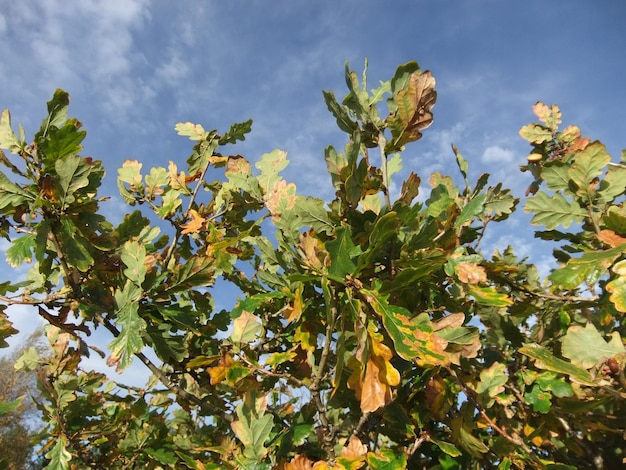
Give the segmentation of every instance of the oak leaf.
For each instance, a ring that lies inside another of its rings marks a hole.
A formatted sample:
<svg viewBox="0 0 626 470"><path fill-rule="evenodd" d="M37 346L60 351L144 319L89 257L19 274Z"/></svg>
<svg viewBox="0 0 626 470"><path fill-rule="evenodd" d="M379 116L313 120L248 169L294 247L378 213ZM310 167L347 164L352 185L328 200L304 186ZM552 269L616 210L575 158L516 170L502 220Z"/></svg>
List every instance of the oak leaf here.
<svg viewBox="0 0 626 470"><path fill-rule="evenodd" d="M206 219L199 214L196 210L192 209L190 211L190 216L191 220L185 224L180 224L183 229L181 233L184 234L198 233L203 229Z"/></svg>

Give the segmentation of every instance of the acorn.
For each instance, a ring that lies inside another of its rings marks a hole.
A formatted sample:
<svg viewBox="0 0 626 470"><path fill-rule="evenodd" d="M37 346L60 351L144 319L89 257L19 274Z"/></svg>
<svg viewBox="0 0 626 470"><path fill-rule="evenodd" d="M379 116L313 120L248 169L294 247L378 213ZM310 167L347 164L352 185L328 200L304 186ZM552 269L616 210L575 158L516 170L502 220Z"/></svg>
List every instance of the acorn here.
<svg viewBox="0 0 626 470"><path fill-rule="evenodd" d="M543 157L541 154L535 153L531 153L533 154L528 155L527 159L529 163L535 163L541 161Z"/></svg>

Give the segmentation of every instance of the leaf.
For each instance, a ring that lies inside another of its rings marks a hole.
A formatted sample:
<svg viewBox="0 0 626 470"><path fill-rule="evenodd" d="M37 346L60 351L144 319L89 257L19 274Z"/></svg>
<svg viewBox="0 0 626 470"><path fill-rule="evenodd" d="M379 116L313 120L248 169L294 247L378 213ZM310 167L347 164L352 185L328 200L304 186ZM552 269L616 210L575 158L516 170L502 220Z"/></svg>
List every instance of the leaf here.
<svg viewBox="0 0 626 470"><path fill-rule="evenodd" d="M618 331L612 333L612 339L607 343L591 322L584 327L576 325L570 327L562 340L562 355L571 360L573 364L580 366L586 369L590 369L605 359L607 359L626 352Z"/></svg>
<svg viewBox="0 0 626 470"><path fill-rule="evenodd" d="M10 402L1 402L0 405L0 416L7 414L17 409L21 404L25 396L22 396Z"/></svg>
<svg viewBox="0 0 626 470"><path fill-rule="evenodd" d="M67 114L69 106L69 94L63 90L59 89L56 89L52 99L47 102L47 106L48 114L47 118L43 121L39 135L44 136L47 134L47 130L52 127L60 128L67 119Z"/></svg>
<svg viewBox="0 0 626 470"><path fill-rule="evenodd" d="M523 126L519 132L519 135L526 140L533 144L541 144L550 141L553 137L553 132L548 128L542 125L538 124L528 124L530 125Z"/></svg>
<svg viewBox="0 0 626 470"><path fill-rule="evenodd" d="M244 446L244 455L251 459L260 460L264 457L267 451L264 444L269 437L271 433L273 425L273 420L271 414L264 414L263 406L253 400L247 395L243 403L237 406L236 412L239 419L231 423L231 428Z"/></svg>
<svg viewBox="0 0 626 470"><path fill-rule="evenodd" d="M532 405L534 411L544 414L548 413L552 404L551 401L551 394L547 392L542 390L539 386L535 385L530 391L524 394L524 398L526 402Z"/></svg>
<svg viewBox="0 0 626 470"><path fill-rule="evenodd" d="M120 334L108 345L111 352L107 364L111 366L115 364L118 371L122 371L131 365L134 354L141 351L144 345L142 335L146 328L146 323L139 315L138 310L139 306L138 301L141 295L141 290L129 280L123 289L115 292L115 297L117 318L116 325L121 329Z"/></svg>
<svg viewBox="0 0 626 470"><path fill-rule="evenodd" d="M385 150L387 154L400 150L404 144L420 139L422 135L420 131L430 126L434 120L431 110L435 103L437 95L434 89L436 81L430 72L419 73L412 73L405 87L398 91L394 91L394 98L397 108L394 114L388 117L388 126L392 134L392 138L388 143Z"/></svg>
<svg viewBox="0 0 626 470"><path fill-rule="evenodd" d="M556 130L558 126L561 122L561 113L558 106L553 104L549 107L540 101L537 101L533 107L533 111L541 121L545 123L550 129Z"/></svg>
<svg viewBox="0 0 626 470"><path fill-rule="evenodd" d="M565 266L555 270L550 274L549 278L554 284L567 289L574 289L586 281L591 284L607 271L617 258L623 254L623 247L621 245L610 249L587 252L577 258L570 258Z"/></svg>
<svg viewBox="0 0 626 470"><path fill-rule="evenodd" d="M57 436L56 443L52 449L45 455L49 462L45 468L49 470L69 470L70 466L69 464L72 457L71 453L67 449L67 438L62 434Z"/></svg>
<svg viewBox="0 0 626 470"><path fill-rule="evenodd" d="M575 201L568 202L559 192L550 197L545 192L540 192L536 195L527 199L527 203L524 209L526 213L534 213L531 223L534 225L545 225L546 229L551 230L561 225L566 229L574 223L581 223L587 214L581 206Z"/></svg>
<svg viewBox="0 0 626 470"><path fill-rule="evenodd" d="M270 192L266 194L265 203L274 221L276 221L284 214L290 210L293 209L296 203L296 185L292 183L287 184L286 180L278 180L274 185Z"/></svg>
<svg viewBox="0 0 626 470"><path fill-rule="evenodd" d="M329 110L335 118L338 126L341 130L351 135L355 131L358 129L357 123L352 120L345 108L338 103L332 91L323 91L324 100Z"/></svg>
<svg viewBox="0 0 626 470"><path fill-rule="evenodd" d="M520 348L519 352L535 360L535 366L539 368L548 370L569 376L572 381L585 385L592 386L599 386L592 379L588 371L583 368L555 357L547 348L531 343Z"/></svg>
<svg viewBox="0 0 626 470"><path fill-rule="evenodd" d="M406 468L407 462L407 454L405 451L399 452L394 451L394 449L387 448L383 448L375 452L368 452L367 457L367 462L371 470L402 470Z"/></svg>
<svg viewBox="0 0 626 470"><path fill-rule="evenodd" d="M8 214L13 213L15 208L34 200L35 198L32 194L24 190L16 184L9 180L7 176L4 173L0 172L0 210L1 210Z"/></svg>
<svg viewBox="0 0 626 470"><path fill-rule="evenodd" d="M461 453L453 444L443 441L431 438L430 437L429 441L436 445L441 450L448 455L452 457L457 457L461 455Z"/></svg>
<svg viewBox="0 0 626 470"><path fill-rule="evenodd" d="M462 282L476 285L481 283L486 282L487 278L486 272L484 267L479 265L475 263L465 262L461 262L455 265L455 270L460 281Z"/></svg>
<svg viewBox="0 0 626 470"><path fill-rule="evenodd" d="M199 214L194 208L189 211L190 219L187 223L179 225L183 229L180 234L190 234L197 233L203 230L206 219Z"/></svg>
<svg viewBox="0 0 626 470"><path fill-rule="evenodd" d="M47 139L40 143L41 149L45 155L45 161L48 163L70 156L75 156L84 148L80 145L87 133L83 130L79 130L81 123L74 119L70 119L59 129L53 127L49 129Z"/></svg>
<svg viewBox="0 0 626 470"><path fill-rule="evenodd" d="M68 205L73 203L75 199L74 194L80 189L89 186L89 179L90 167L80 156L74 155L70 155L63 159L55 160L55 169L60 178L58 180L60 192L59 196L62 206Z"/></svg>
<svg viewBox="0 0 626 470"><path fill-rule="evenodd" d="M229 129L219 140L219 145L234 144L238 141L245 141L246 134L250 133L252 128L252 119L250 119L241 123L236 123L232 125Z"/></svg>
<svg viewBox="0 0 626 470"><path fill-rule="evenodd" d="M13 131L11 125L11 118L10 113L8 109L4 109L0 117L0 148L4 148L15 154L17 154L22 149L22 144L15 133Z"/></svg>
<svg viewBox="0 0 626 470"><path fill-rule="evenodd" d="M448 364L448 358L444 351L448 342L434 334L431 327L427 324L416 321L407 310L402 307L387 304L387 296L383 296L372 290L361 289L373 310L382 318L384 326L394 343L396 353L405 360L411 360L416 359L420 364L432 366Z"/></svg>
<svg viewBox="0 0 626 470"><path fill-rule="evenodd" d="M610 294L610 301L614 304L616 309L621 312L626 313L626 260L622 260L613 266L612 271L618 276L607 284L606 289Z"/></svg>
<svg viewBox="0 0 626 470"><path fill-rule="evenodd" d="M511 305L513 302L506 293L501 293L492 287L482 287L470 284L467 287L469 294L474 297L477 303L494 307L505 307Z"/></svg>
<svg viewBox="0 0 626 470"><path fill-rule="evenodd" d="M263 154L260 161L255 164L255 167L261 171L261 173L257 178L261 187L266 195L267 196L278 181L283 178L278 175L289 163L287 159L287 153L281 150L276 149L269 153Z"/></svg>
<svg viewBox="0 0 626 470"><path fill-rule="evenodd" d="M5 305L0 305L0 348L6 348L10 346L6 341L6 339L20 332L17 329L13 328L13 324L8 318L4 311L6 307Z"/></svg>
<svg viewBox="0 0 626 470"><path fill-rule="evenodd" d="M346 226L342 226L336 229L335 233L336 239L326 242L326 248L330 256L330 265L328 269L328 275L344 280L347 274L354 275L356 266L352 259L359 255L361 251L359 247L355 246L352 240L350 229Z"/></svg>
<svg viewBox="0 0 626 470"><path fill-rule="evenodd" d="M293 209L294 213L298 216L301 222L301 226L309 226L313 228L316 233L325 233L329 235L332 235L334 231L334 227L324 206L324 202L320 199L312 197L306 197L298 196Z"/></svg>
<svg viewBox="0 0 626 470"><path fill-rule="evenodd" d="M9 248L5 250L5 258L8 265L14 268L19 267L23 262L31 263L33 250L36 246L36 234L28 234L14 240Z"/></svg>
<svg viewBox="0 0 626 470"><path fill-rule="evenodd" d="M230 338L233 343L239 345L248 344L256 340L258 336L263 330L259 317L245 310L234 320L233 331Z"/></svg>
<svg viewBox="0 0 626 470"><path fill-rule="evenodd" d="M179 135L184 136L188 136L190 140L195 141L200 141L205 139L209 135L200 124L194 124L190 122L185 122L183 123L179 123L175 125L175 129Z"/></svg>
<svg viewBox="0 0 626 470"><path fill-rule="evenodd" d="M480 373L480 381L476 388L476 392L480 395L484 405L486 408L490 408L494 402L493 398L505 390L504 386L508 380L506 364L495 362L489 368L483 369Z"/></svg>
<svg viewBox="0 0 626 470"><path fill-rule="evenodd" d="M610 156L606 151L605 147L600 141L595 141L587 146L586 148L575 155L573 163L568 170L568 174L571 179L580 189L577 193L582 194L587 194L588 189L594 179L600 175L611 160Z"/></svg>

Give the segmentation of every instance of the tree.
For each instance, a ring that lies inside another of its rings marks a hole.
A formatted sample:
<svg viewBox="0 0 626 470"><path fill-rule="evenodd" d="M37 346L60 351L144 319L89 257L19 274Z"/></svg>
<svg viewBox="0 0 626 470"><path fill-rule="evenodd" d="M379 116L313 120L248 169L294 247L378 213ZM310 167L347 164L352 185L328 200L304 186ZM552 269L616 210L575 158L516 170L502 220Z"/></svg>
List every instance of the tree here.
<svg viewBox="0 0 626 470"><path fill-rule="evenodd" d="M40 356L45 357L48 351L43 341L42 330L35 330L24 342L22 346L13 351L8 355L0 357L0 403L5 404L0 410L0 462L0 468L15 470L34 468L34 457L33 430L39 418L34 399L37 395L36 376L35 372L27 372L23 370L18 370L13 366L19 364L21 356L26 358L30 355L36 359Z"/></svg>
<svg viewBox="0 0 626 470"><path fill-rule="evenodd" d="M105 199L96 195L105 171L100 161L79 156L85 132L77 119L68 117L69 94L58 89L48 104L48 115L29 145L20 126L16 135L6 110L0 123L0 145L18 158L1 157L13 177L0 173L1 233L12 243L5 256L11 266L32 263L26 280L1 284L4 303L33 305L46 320L54 355L25 365L40 368L41 407L47 427L42 437L50 468L241 468L245 469L548 468L614 468L622 462L626 426L623 316L626 311L626 155L616 164L599 141L589 142L574 125L559 131L560 109L537 103L534 108L540 122L520 130L533 149L522 169L534 175L523 210L532 214L537 238L554 242L555 267L546 279L511 247L486 257L479 244L492 225L505 222L520 202L500 183L490 184L487 173L470 182L468 162L455 146L451 150L459 175L429 175L430 194L418 199L421 177L411 171L396 198L389 191L406 146L419 139L433 120L435 78L412 61L398 67L392 79L371 90L346 66L347 95L340 103L330 91L323 98L347 141L344 152L328 146L323 153L337 197L329 203L301 194L279 174L288 163L285 151L275 150L253 165L231 148L251 130L251 121L235 124L222 134L188 122L175 127L194 144L183 170L175 162L143 172L139 161L126 161L118 171L118 189L131 210L115 227L98 210ZM150 369L153 378L141 389L111 382L104 374L83 369L81 359L95 352L123 372L135 359ZM234 309L219 311L214 306L215 286L232 285L242 292ZM106 354L88 336L98 327L113 335ZM2 336L13 334L6 314L2 313Z"/></svg>

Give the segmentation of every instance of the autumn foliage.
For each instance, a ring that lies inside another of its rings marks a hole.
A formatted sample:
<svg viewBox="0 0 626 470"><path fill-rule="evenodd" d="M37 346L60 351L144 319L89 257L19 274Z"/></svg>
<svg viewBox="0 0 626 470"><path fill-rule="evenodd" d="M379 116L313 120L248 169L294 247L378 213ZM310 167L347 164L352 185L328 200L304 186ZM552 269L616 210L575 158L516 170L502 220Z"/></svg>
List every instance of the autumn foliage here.
<svg viewBox="0 0 626 470"><path fill-rule="evenodd" d="M223 134L189 122L176 125L176 132L193 140L193 149L186 161L148 169L131 159L118 170L118 189L129 210L120 224L113 224L99 212L108 199L97 194L105 172L101 161L80 156L85 132L77 119L68 117L69 94L57 89L40 129L29 143L21 126L15 131L7 110L0 121L0 156L6 172L0 174L0 233L11 243L4 255L11 266L31 265L27 278L1 283L0 339L16 334L5 311L9 305L30 305L48 322L47 335L55 355L41 359L31 350L20 361L21 368L38 372L44 427L40 449L50 468L330 469L613 468L622 464L626 423L625 335L622 320L626 311L626 156L614 163L602 143L585 138L575 125L561 129L559 108L538 103L533 108L540 122L526 126L519 133L533 146L521 169L533 177L522 205L531 215L536 237L554 247L554 267L546 279L512 247L484 254L480 242L496 223L504 226L521 201L486 173L470 182L469 163L454 145L448 157L458 168L454 175L432 174L422 183L419 160L402 161L403 152L432 122L436 80L413 61L398 67L393 78L372 89L346 66L347 96L340 102L330 90L322 96L347 141L342 152L329 145L323 153L336 197L330 202L302 194L280 175L289 162L282 149L265 154L254 164L232 149L251 129L251 121L235 124ZM137 362L151 370L151 380L141 388L118 383L83 366L83 358L97 353L121 373ZM233 309L216 309L214 300L226 291L240 293ZM405 164L413 169L392 194L392 180ZM96 346L104 331L111 337L106 352Z"/></svg>

